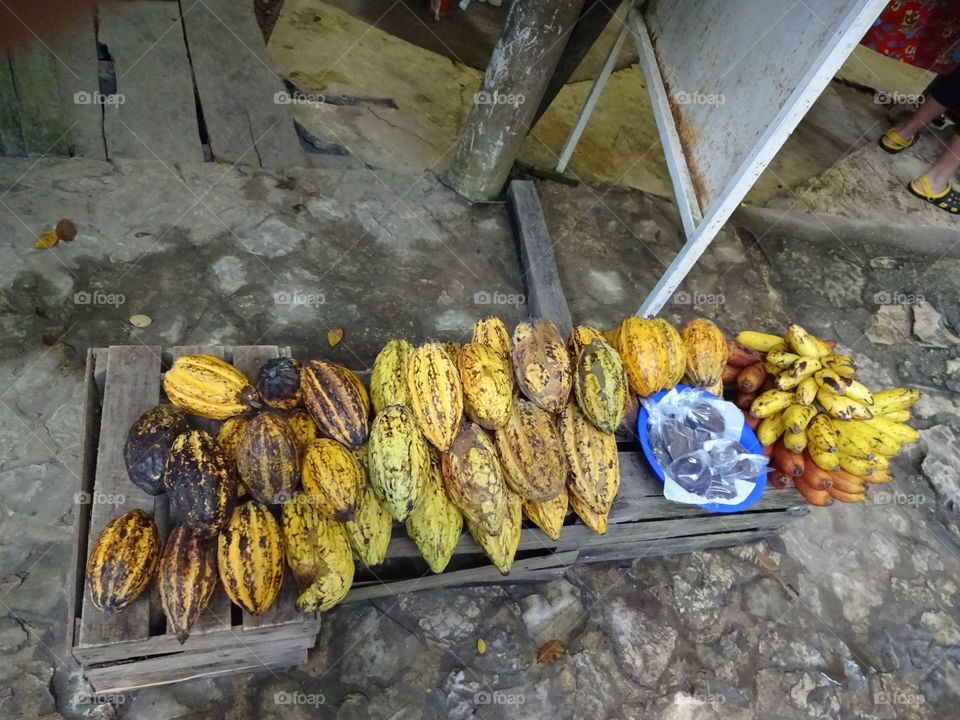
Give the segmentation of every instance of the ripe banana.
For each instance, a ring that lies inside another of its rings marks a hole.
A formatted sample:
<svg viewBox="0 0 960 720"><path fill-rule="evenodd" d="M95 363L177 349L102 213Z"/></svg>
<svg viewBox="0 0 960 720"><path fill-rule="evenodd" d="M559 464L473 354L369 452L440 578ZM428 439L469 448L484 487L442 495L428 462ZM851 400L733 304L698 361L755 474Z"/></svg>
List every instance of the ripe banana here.
<svg viewBox="0 0 960 720"><path fill-rule="evenodd" d="M798 402L804 405L812 405L816 397L817 390L819 386L814 377L808 377L800 382L795 391L796 398Z"/></svg>
<svg viewBox="0 0 960 720"><path fill-rule="evenodd" d="M828 472L839 469L841 466L838 460L839 453L828 452L815 445L811 445L806 449L809 456L818 467Z"/></svg>
<svg viewBox="0 0 960 720"><path fill-rule="evenodd" d="M846 453L838 452L838 459L842 469L847 472L861 477L872 476L876 470L886 470L889 466L889 461L885 456L879 455L871 460L855 457Z"/></svg>
<svg viewBox="0 0 960 720"><path fill-rule="evenodd" d="M823 368L821 360L817 358L801 357L788 369L791 377L800 381L812 376Z"/></svg>
<svg viewBox="0 0 960 720"><path fill-rule="evenodd" d="M772 459L772 465L783 474L790 477L796 477L804 474L804 457L798 452L790 451L781 441L774 444Z"/></svg>
<svg viewBox="0 0 960 720"><path fill-rule="evenodd" d="M817 414L810 422L807 427L808 449L811 447L816 447L822 452L828 452L832 453L838 451L838 438L828 416L823 414Z"/></svg>
<svg viewBox="0 0 960 720"><path fill-rule="evenodd" d="M786 350L775 349L766 353L766 360L779 368L784 370L790 368L794 363L800 359L800 356Z"/></svg>
<svg viewBox="0 0 960 720"><path fill-rule="evenodd" d="M799 385L802 379L792 377L789 370L784 370L776 375L774 381L777 389L787 391L792 390Z"/></svg>
<svg viewBox="0 0 960 720"><path fill-rule="evenodd" d="M795 484L797 490L811 505L818 506L828 506L832 505L834 500L827 489L816 489L804 482L802 478L798 478Z"/></svg>
<svg viewBox="0 0 960 720"><path fill-rule="evenodd" d="M857 362L851 357L847 355L833 353L823 358L823 366L843 377L852 378L859 367Z"/></svg>
<svg viewBox="0 0 960 720"><path fill-rule="evenodd" d="M799 433L785 432L783 436L785 446L790 450L798 453L804 450L808 444L808 436L806 430L804 430Z"/></svg>
<svg viewBox="0 0 960 720"><path fill-rule="evenodd" d="M779 412L766 417L761 421L756 431L757 437L761 444L766 446L774 443L784 433L784 427L783 414Z"/></svg>
<svg viewBox="0 0 960 720"><path fill-rule="evenodd" d="M773 348L783 343L783 339L775 335L765 333L750 331L743 331L738 334L737 339L744 345L750 348L763 352L768 352Z"/></svg>
<svg viewBox="0 0 960 720"><path fill-rule="evenodd" d="M750 411L755 417L766 418L779 413L792 403L794 395L791 393L772 389L763 393L756 398L751 405Z"/></svg>
<svg viewBox="0 0 960 720"><path fill-rule="evenodd" d="M918 441L920 438L919 432L910 426L903 423L890 420L886 418L878 417L866 420L868 425L881 433L890 437L897 442L901 444L910 444Z"/></svg>
<svg viewBox="0 0 960 720"><path fill-rule="evenodd" d="M783 411L786 432L792 434L796 434L804 431L817 412L815 407L808 405L797 404L793 403Z"/></svg>
<svg viewBox="0 0 960 720"><path fill-rule="evenodd" d="M874 400L873 409L876 414L883 415L911 407L919 398L920 394L918 390L907 388L891 388L876 392L873 396Z"/></svg>
<svg viewBox="0 0 960 720"><path fill-rule="evenodd" d="M832 487L844 493L857 494L865 493L866 484L864 478L849 473L841 469L831 472Z"/></svg>
<svg viewBox="0 0 960 720"><path fill-rule="evenodd" d="M863 420L869 420L874 416L868 407L851 399L838 395L821 385L817 393L816 399L831 416L844 420L858 419Z"/></svg>
<svg viewBox="0 0 960 720"><path fill-rule="evenodd" d="M910 410L905 409L879 414L881 415L878 416L895 422L905 423L911 418L912 414ZM876 411L872 408L875 415L877 415Z"/></svg>
<svg viewBox="0 0 960 720"><path fill-rule="evenodd" d="M831 424L836 431L839 439L838 447L842 452L867 459L872 459L877 455L892 457L900 451L900 444L891 437L879 431L871 425L863 421L850 421L832 420Z"/></svg>
<svg viewBox="0 0 960 720"><path fill-rule="evenodd" d="M829 369L825 369L817 372L814 376L820 386L831 391L837 395L844 396L849 379L844 377Z"/></svg>
<svg viewBox="0 0 960 720"><path fill-rule="evenodd" d="M829 346L818 338L810 334L799 325L793 324L788 329L783 339L786 343L796 354L804 356L811 356L816 358L825 357L831 354L831 350Z"/></svg>
<svg viewBox="0 0 960 720"><path fill-rule="evenodd" d="M866 482L870 484L886 483L891 481L893 479L888 470L882 470L876 469L871 476L862 478Z"/></svg>
<svg viewBox="0 0 960 720"><path fill-rule="evenodd" d="M851 378L847 378L844 392L844 396L865 405L872 406L875 402L872 394L866 386L859 382Z"/></svg>

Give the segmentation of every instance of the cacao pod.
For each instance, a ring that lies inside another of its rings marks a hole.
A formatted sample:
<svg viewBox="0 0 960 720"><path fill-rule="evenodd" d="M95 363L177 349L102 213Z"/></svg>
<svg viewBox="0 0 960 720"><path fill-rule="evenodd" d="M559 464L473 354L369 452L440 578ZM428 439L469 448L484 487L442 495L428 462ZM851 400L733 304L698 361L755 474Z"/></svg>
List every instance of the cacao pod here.
<svg viewBox="0 0 960 720"><path fill-rule="evenodd" d="M604 341L603 334L590 326L582 325L574 328L568 341L568 346L571 362L574 368L581 351L594 340Z"/></svg>
<svg viewBox="0 0 960 720"><path fill-rule="evenodd" d="M620 328L618 338L618 348L624 365L631 390L642 397L647 397L658 391L664 383L670 368L668 353L663 333L649 320L634 316L625 319Z"/></svg>
<svg viewBox="0 0 960 720"><path fill-rule="evenodd" d="M620 354L603 340L594 340L584 346L578 356L574 377L574 394L578 404L588 418L603 432L613 434L622 421L628 393L628 389L624 367Z"/></svg>
<svg viewBox="0 0 960 720"><path fill-rule="evenodd" d="M385 559L392 533L392 517L389 511L379 498L369 482L367 452L369 442L353 453L361 472L361 492L354 520L345 522L343 526L350 545L357 553L364 565L371 567L382 563Z"/></svg>
<svg viewBox="0 0 960 720"><path fill-rule="evenodd" d="M309 444L320 437L319 429L311 416L306 411L300 410L296 410L288 415L286 419L293 431L300 445L303 452Z"/></svg>
<svg viewBox="0 0 960 720"><path fill-rule="evenodd" d="M222 450L214 438L204 431L192 430L178 436L174 442L167 460L164 477L164 481L171 508L183 523L202 535L211 536L220 532L229 519L237 498L237 476L230 466Z"/></svg>
<svg viewBox="0 0 960 720"><path fill-rule="evenodd" d="M301 384L304 405L324 434L353 450L367 440L369 426L369 414L363 394L358 390L355 376L340 366L312 359L301 368Z"/></svg>
<svg viewBox="0 0 960 720"><path fill-rule="evenodd" d="M459 358L461 350L461 345L458 343L450 341L442 343L443 348L453 363L455 367L459 367Z"/></svg>
<svg viewBox="0 0 960 720"><path fill-rule="evenodd" d="M341 522L354 519L361 492L361 469L352 453L334 440L326 439L317 439L308 446L304 457L302 471L302 482L303 494L315 503L324 517Z"/></svg>
<svg viewBox="0 0 960 720"><path fill-rule="evenodd" d="M350 369L343 366L339 366L346 376L350 379L357 391L368 418L371 412L371 400L366 388L358 375Z"/></svg>
<svg viewBox="0 0 960 720"><path fill-rule="evenodd" d="M154 497L164 492L163 477L167 457L174 440L180 434L189 429L186 413L179 409L168 406L158 406L145 412L134 424L129 431L123 452L128 475L133 484Z"/></svg>
<svg viewBox="0 0 960 720"><path fill-rule="evenodd" d="M456 506L452 503L444 488L440 459L435 449L430 447L429 470L424 480L419 502L406 520L406 530L408 535L416 544L431 570L435 573L442 573L452 557L462 530L463 518Z"/></svg>
<svg viewBox="0 0 960 720"><path fill-rule="evenodd" d="M459 363L460 376L463 389L465 410L470 420L489 430L494 430L504 425L509 417L513 396L513 377L512 368L508 360L488 346L475 343L468 343L462 347Z"/></svg>
<svg viewBox="0 0 960 720"><path fill-rule="evenodd" d="M668 369L661 389L671 389L681 382L686 369L686 349L680 334L673 325L661 318L653 318L651 322L661 333L664 339L668 358Z"/></svg>
<svg viewBox="0 0 960 720"><path fill-rule="evenodd" d="M620 482L619 461L615 436L600 432L574 405L570 404L561 415L559 425L564 455L570 470L568 483L570 492L577 495L579 500L597 515L608 513L618 491Z"/></svg>
<svg viewBox="0 0 960 720"><path fill-rule="evenodd" d="M142 593L154 575L159 561L160 543L158 531L152 518L143 510L135 509L113 519L104 528L94 545L86 563L86 577L92 603L101 611L112 613L121 610Z"/></svg>
<svg viewBox="0 0 960 720"><path fill-rule="evenodd" d="M722 383L722 372L728 358L728 347L722 331L711 321L705 318L697 318L687 323L682 330L681 335L686 351L686 373L692 385L704 388L715 388L718 382Z"/></svg>
<svg viewBox="0 0 960 720"><path fill-rule="evenodd" d="M523 501L522 506L524 514L548 536L555 541L559 539L568 508L569 503L567 490L565 487L557 496L549 500L539 503Z"/></svg>
<svg viewBox="0 0 960 720"><path fill-rule="evenodd" d="M300 363L292 358L278 357L267 360L260 368L256 380L256 388L263 401L273 407L280 409L291 409L299 405L302 398L300 380Z"/></svg>
<svg viewBox="0 0 960 720"><path fill-rule="evenodd" d="M608 521L608 513L595 513L571 490L568 494L570 506L578 517L584 522L584 524L595 532L601 535L606 533Z"/></svg>
<svg viewBox="0 0 960 720"><path fill-rule="evenodd" d="M217 435L216 439L228 461L236 463L237 458L237 450L239 443L241 434L245 426L247 420L246 416L236 416L227 419L222 423Z"/></svg>
<svg viewBox="0 0 960 720"><path fill-rule="evenodd" d="M282 521L284 545L287 561L295 577L300 594L296 602L297 609L302 612L326 611L342 600L347 594L352 584L354 575L354 563L343 524L325 518L320 510L313 502L297 493L292 500L284 505L282 511Z"/></svg>
<svg viewBox="0 0 960 720"><path fill-rule="evenodd" d="M232 365L219 358L204 354L182 356L176 359L169 370L164 374L163 388L170 401L190 413L203 417L221 420L244 413L260 404L257 392L245 375Z"/></svg>
<svg viewBox="0 0 960 720"><path fill-rule="evenodd" d="M544 502L556 496L564 486L568 471L559 434L557 430L555 417L528 401L516 400L507 424L495 433L496 446L505 472L504 476L508 487L523 499L535 502Z"/></svg>
<svg viewBox="0 0 960 720"><path fill-rule="evenodd" d="M218 582L218 572L216 560L216 546L213 539L199 535L183 525L176 525L168 536L159 565L158 582L162 607L166 616L169 630L173 632L181 645L185 642L194 623L207 607Z"/></svg>
<svg viewBox="0 0 960 720"><path fill-rule="evenodd" d="M619 326L609 330L602 331L603 339L612 347L620 353L619 344Z"/></svg>
<svg viewBox="0 0 960 720"><path fill-rule="evenodd" d="M490 316L477 321L473 326L472 342L489 346L504 358L510 360L510 336L502 321L497 317Z"/></svg>
<svg viewBox="0 0 960 720"><path fill-rule="evenodd" d="M414 347L405 339L395 339L390 341L381 349L374 362L370 380L371 392L374 411L378 413L388 406L395 405L411 406L407 381L407 369L410 355Z"/></svg>
<svg viewBox="0 0 960 720"><path fill-rule="evenodd" d="M571 361L565 344L553 322L545 318L539 318L533 321L518 324L514 331L511 355L518 387L526 397L548 412L559 413L567 403L572 387Z"/></svg>
<svg viewBox="0 0 960 720"><path fill-rule="evenodd" d="M253 498L262 503L275 504L283 502L290 497L300 482L301 466L301 446L292 428L285 419L273 413L261 413L249 419L245 424L237 449L236 460L240 479Z"/></svg>
<svg viewBox="0 0 960 720"><path fill-rule="evenodd" d="M463 393L457 366L440 343L427 343L416 348L410 355L407 376L412 411L422 434L438 449L443 451L450 447L461 421L463 412Z"/></svg>
<svg viewBox="0 0 960 720"><path fill-rule="evenodd" d="M466 519L487 535L497 535L504 522L506 510L506 491L503 474L494 443L482 428L468 421L463 423L449 450L440 455L445 488L450 499Z"/></svg>
<svg viewBox="0 0 960 720"><path fill-rule="evenodd" d="M522 526L522 517L521 498L507 489L505 495L505 516L500 532L495 535L488 534L482 528L467 521L468 531L503 575L508 575L519 543Z"/></svg>
<svg viewBox="0 0 960 720"><path fill-rule="evenodd" d="M267 507L254 501L248 501L237 506L219 537L217 558L220 578L228 597L236 604L254 616L260 615L270 607L280 590L283 578L283 553L279 526Z"/></svg>
<svg viewBox="0 0 960 720"><path fill-rule="evenodd" d="M394 519L402 523L417 504L424 477L428 470L428 446L417 426L412 410L401 404L387 407L377 415L372 426L368 448L369 475L371 484Z"/></svg>
<svg viewBox="0 0 960 720"><path fill-rule="evenodd" d="M618 430L631 439L638 439L637 431L638 429L638 417L640 406L637 396L630 392L627 392L623 418Z"/></svg>

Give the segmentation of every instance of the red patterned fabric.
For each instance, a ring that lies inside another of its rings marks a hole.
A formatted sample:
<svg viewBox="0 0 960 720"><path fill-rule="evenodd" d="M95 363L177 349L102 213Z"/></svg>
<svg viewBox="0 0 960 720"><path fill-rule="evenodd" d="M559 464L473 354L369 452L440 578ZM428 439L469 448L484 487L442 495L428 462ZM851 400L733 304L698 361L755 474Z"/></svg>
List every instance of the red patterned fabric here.
<svg viewBox="0 0 960 720"><path fill-rule="evenodd" d="M890 57L940 73L947 73L960 63L960 0L892 0L874 23L861 42L865 46Z"/></svg>

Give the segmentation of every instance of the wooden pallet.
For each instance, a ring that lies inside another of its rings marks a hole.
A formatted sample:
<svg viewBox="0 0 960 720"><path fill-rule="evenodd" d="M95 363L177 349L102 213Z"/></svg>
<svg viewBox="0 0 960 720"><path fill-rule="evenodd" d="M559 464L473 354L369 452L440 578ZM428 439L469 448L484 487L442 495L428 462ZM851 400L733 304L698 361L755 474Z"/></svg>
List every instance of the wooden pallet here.
<svg viewBox="0 0 960 720"><path fill-rule="evenodd" d="M274 346L199 347L117 346L88 352L85 386L85 418L80 495L76 510L73 585L68 592L68 648L97 692L113 692L235 672L302 664L319 631L319 619L314 615L303 615L295 611L295 584L288 570L281 591L273 606L260 617L253 617L232 604L219 586L205 612L198 620L184 646L167 629L155 583L143 595L118 614L104 614L92 606L84 580L84 567L89 548L110 519L137 507L153 515L163 538L171 527L167 496L151 497L129 482L121 452L130 426L145 411L161 401L161 373L180 355L203 352L223 357L247 373L254 373L265 360L289 352ZM200 421L214 432L218 422Z"/></svg>

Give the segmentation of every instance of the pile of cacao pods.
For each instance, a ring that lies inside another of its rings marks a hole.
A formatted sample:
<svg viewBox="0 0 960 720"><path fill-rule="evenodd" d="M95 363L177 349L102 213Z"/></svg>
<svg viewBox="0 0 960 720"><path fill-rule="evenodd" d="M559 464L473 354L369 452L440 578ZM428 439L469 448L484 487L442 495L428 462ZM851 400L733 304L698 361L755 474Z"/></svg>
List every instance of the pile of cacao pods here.
<svg viewBox="0 0 960 720"><path fill-rule="evenodd" d="M297 608L304 612L327 610L345 597L354 579L353 551L368 568L384 562L395 522L402 523L434 573L442 573L453 555L464 525L501 573L508 573L518 546L524 515L554 541L559 537L570 507L589 528L602 535L620 482L615 430L635 433L638 399L686 381L720 394L728 349L722 333L709 319L694 319L679 332L663 319L626 318L618 328L604 332L579 325L565 343L552 322L543 318L517 325L511 337L498 317L477 321L469 344L428 343L415 347L402 338L388 342L374 360L369 391L353 371L325 361L278 358L266 362L252 381L227 362L205 354L179 357L164 375L163 388L169 402L147 411L130 430L124 451L130 480L152 496L167 492L174 524L161 555L159 533L150 515L136 509L109 522L90 553L86 572L93 602L103 611L119 611L157 578L168 625L182 643L220 581L232 601L255 616L269 608L281 588L285 561L298 584ZM223 421L217 436L191 427L190 415Z"/></svg>

